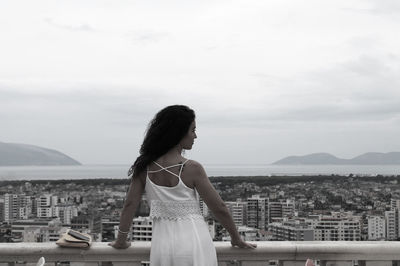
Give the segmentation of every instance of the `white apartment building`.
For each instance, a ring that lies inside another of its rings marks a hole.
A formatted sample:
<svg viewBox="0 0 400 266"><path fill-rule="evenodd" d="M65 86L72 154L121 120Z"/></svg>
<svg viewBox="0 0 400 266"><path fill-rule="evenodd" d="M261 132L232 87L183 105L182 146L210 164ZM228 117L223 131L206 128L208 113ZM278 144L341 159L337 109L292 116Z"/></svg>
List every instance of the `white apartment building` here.
<svg viewBox="0 0 400 266"><path fill-rule="evenodd" d="M387 211L385 212L386 230L386 240L396 240L398 237L399 232L398 228L399 224L399 211L397 210L393 210L391 211Z"/></svg>
<svg viewBox="0 0 400 266"><path fill-rule="evenodd" d="M4 221L8 222L10 221L22 219L28 219L29 217L32 213L32 201L31 197L27 196L24 194L18 194L20 195L6 193L4 196L4 208L3 213L4 217Z"/></svg>
<svg viewBox="0 0 400 266"><path fill-rule="evenodd" d="M132 229L131 240L134 241L151 241L152 237L152 219L149 217L137 217L133 219L132 225Z"/></svg>
<svg viewBox="0 0 400 266"><path fill-rule="evenodd" d="M247 224L247 202L243 202L239 200L235 202L225 202L226 205L231 214L236 226L242 226Z"/></svg>
<svg viewBox="0 0 400 266"><path fill-rule="evenodd" d="M59 210L57 206L58 200L58 196L54 196L50 194L46 194L48 195L43 195L38 198L37 201L37 217L40 218L44 218L59 217Z"/></svg>
<svg viewBox="0 0 400 266"><path fill-rule="evenodd" d="M7 222L11 221L15 219L18 219L19 207L18 199L18 195L14 194L10 194L6 193L4 196L4 220Z"/></svg>
<svg viewBox="0 0 400 266"><path fill-rule="evenodd" d="M356 216L348 216L345 214L334 214L334 212L332 216L326 216L320 217L319 221L315 221L314 233L314 237L316 241L361 241L361 221L360 217Z"/></svg>
<svg viewBox="0 0 400 266"><path fill-rule="evenodd" d="M370 216L366 219L368 219L368 240L385 240L386 234L386 222L384 217L380 216Z"/></svg>

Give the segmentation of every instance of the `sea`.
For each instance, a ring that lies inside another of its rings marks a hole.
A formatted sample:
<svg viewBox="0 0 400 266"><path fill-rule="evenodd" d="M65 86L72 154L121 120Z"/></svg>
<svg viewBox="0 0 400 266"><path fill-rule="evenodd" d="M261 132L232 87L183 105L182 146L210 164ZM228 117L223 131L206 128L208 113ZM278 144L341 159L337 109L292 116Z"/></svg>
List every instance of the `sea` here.
<svg viewBox="0 0 400 266"><path fill-rule="evenodd" d="M313 175L349 175L351 174L360 176L393 175L400 175L400 165L279 165L257 164L203 164L208 176L290 176ZM76 166L4 166L0 167L0 181L9 180L50 180L73 179L98 179L105 178L120 179L127 178L127 172L130 166L128 165L80 165Z"/></svg>

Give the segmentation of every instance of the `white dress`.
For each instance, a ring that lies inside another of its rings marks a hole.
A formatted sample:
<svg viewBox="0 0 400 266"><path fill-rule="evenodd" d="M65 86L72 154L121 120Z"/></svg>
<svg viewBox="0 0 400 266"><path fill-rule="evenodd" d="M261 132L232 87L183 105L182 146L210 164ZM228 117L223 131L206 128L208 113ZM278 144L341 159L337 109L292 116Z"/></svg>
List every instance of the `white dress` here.
<svg viewBox="0 0 400 266"><path fill-rule="evenodd" d="M188 187L183 183L180 177L183 167L187 160L183 163L167 167L163 167L155 162L160 168L160 170L152 171L147 171L145 191L150 207L150 217L153 218L153 226L150 257L150 266L217 266L217 260L215 248L209 232L208 227L201 213L199 203L199 196L196 190ZM148 173L160 172L161 171L166 171L178 177L179 181L177 185L173 187L161 186L154 183L149 179ZM180 166L179 176L168 169L176 166Z"/></svg>

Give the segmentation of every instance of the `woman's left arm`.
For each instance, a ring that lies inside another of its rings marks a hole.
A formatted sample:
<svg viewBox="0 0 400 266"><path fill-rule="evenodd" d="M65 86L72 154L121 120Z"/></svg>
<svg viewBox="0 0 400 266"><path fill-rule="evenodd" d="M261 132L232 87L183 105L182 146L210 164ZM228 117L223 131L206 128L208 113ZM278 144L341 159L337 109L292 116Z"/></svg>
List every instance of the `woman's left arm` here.
<svg viewBox="0 0 400 266"><path fill-rule="evenodd" d="M142 195L144 191L145 184L144 183L142 173L138 176L133 178L128 191L126 200L125 201L124 206L121 213L120 219L119 230L117 239L109 244L115 248L126 248L130 246L130 242L126 241L129 230L130 230L133 218L140 203ZM120 233L125 232L127 233Z"/></svg>

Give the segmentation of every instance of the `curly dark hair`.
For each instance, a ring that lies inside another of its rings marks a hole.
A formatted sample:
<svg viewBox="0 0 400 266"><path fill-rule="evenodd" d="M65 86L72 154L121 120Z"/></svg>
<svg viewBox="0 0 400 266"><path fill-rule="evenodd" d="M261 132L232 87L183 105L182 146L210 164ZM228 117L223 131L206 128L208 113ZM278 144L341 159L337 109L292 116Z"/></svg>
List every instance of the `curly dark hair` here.
<svg viewBox="0 0 400 266"><path fill-rule="evenodd" d="M128 175L135 179L150 163L166 153L180 142L187 133L191 124L195 119L195 112L187 106L181 105L173 105L171 106L167 106L156 114L149 124L142 144L140 150L140 154L135 161L129 170Z"/></svg>

